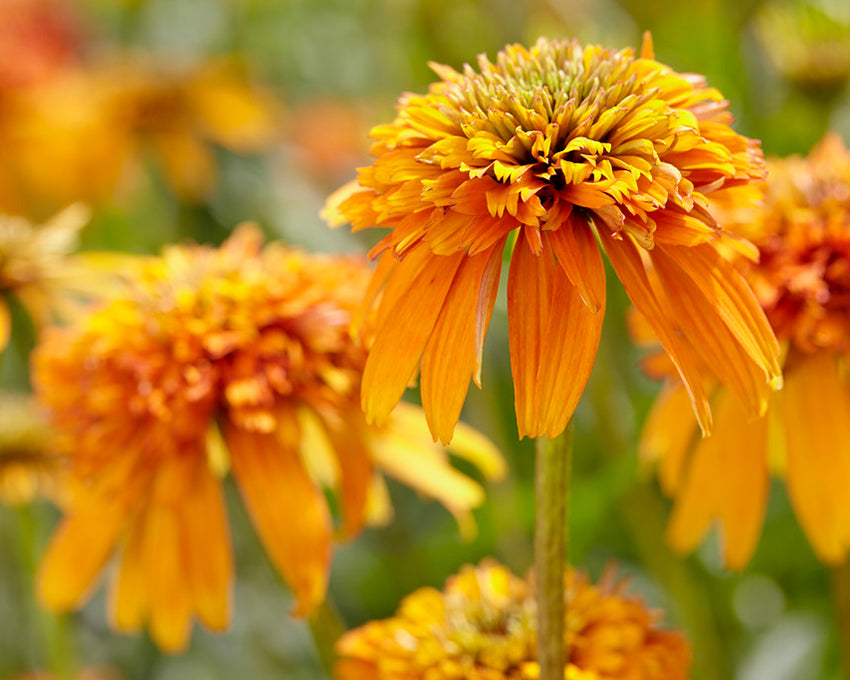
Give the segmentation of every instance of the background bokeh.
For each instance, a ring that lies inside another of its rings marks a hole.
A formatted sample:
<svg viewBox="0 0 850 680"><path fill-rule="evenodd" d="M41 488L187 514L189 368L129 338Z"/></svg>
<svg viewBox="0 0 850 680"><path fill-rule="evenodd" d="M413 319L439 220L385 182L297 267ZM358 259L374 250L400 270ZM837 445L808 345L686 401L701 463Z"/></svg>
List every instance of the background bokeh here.
<svg viewBox="0 0 850 680"><path fill-rule="evenodd" d="M368 161L368 129L390 119L399 93L424 91L432 78L429 60L457 67L510 42L532 43L537 36L571 37L612 47L639 46L643 31L651 30L658 60L680 71L701 73L730 100L739 132L761 139L766 155L804 153L831 128L850 140L850 6L844 1L695 0L687 4L652 0L227 0L1 0L0 5L0 210L40 221L77 199L91 206L92 218L81 234L84 249L153 252L167 242L194 240L218 243L242 220L257 220L269 235L314 251L364 251L371 244L359 235L327 228L318 215L325 197ZM639 353L627 339L624 292L612 284L600 353L576 417L576 447L570 515L570 560L596 577L611 561L632 578L633 588L689 634L695 649L694 680L828 680L843 677L829 568L818 563L797 526L782 486L773 487L764 535L753 562L740 574L721 568L715 535L695 555L679 559L663 545L663 532L669 504L636 454L638 432L658 387L639 373ZM58 513L45 501L23 506L0 506L0 679L33 670L64 667L72 656L81 665L109 666L130 680L257 678L317 679L327 677L306 623L289 618L292 600L262 551L239 502L230 503L238 575L232 631L219 637L196 631L188 654L164 657L145 636L123 637L109 632L100 591L83 611L58 618L37 609L32 597L33 570ZM533 446L516 438L507 348L507 327L503 300L497 308L485 348L484 390L471 390L463 417L493 438L510 462L510 476L488 488L488 502L476 512L478 535L464 542L450 513L396 484L391 487L397 516L390 526L369 530L337 551L329 584L332 605L348 627L391 614L404 595L423 585L439 585L462 564L493 555L519 574L530 568L533 525ZM13 304L13 341L0 360L0 383L4 389L28 390L27 363L35 328ZM222 105L237 119L216 120Z"/></svg>

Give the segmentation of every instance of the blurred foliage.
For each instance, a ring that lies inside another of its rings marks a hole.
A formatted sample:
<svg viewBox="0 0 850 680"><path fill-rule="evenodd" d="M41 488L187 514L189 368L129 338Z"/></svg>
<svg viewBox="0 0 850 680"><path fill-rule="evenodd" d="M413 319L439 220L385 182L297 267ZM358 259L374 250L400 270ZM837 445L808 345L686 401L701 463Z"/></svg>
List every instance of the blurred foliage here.
<svg viewBox="0 0 850 680"><path fill-rule="evenodd" d="M842 0L697 0L691 3L639 0L266 0L6 0L0 4L0 200L4 204L18 162L5 141L15 109L68 69L84 74L119 56L132 67L153 60L182 75L225 59L237 64L247 92L261 92L270 130L257 145L234 145L224 136L204 133L202 120L175 116L188 134L204 138L203 152L215 169L196 193L175 189L148 134L134 133L103 143L109 177L95 176L95 150L86 143L86 126L100 125L99 92L77 89L47 103L52 131L30 167L28 187L56 188L67 179L62 200L87 199L94 215L82 234L84 249L153 252L165 243L189 239L220 242L240 220L258 220L270 235L313 250L332 252L365 249L370 245L358 235L329 230L317 216L325 197L368 160L368 128L391 117L398 94L425 90L432 79L429 60L458 66L485 51L491 56L507 42L572 36L614 47L639 46L643 30L652 31L657 58L679 71L700 72L730 100L739 131L762 140L767 155L804 153L831 128L850 140L850 11ZM593 376L576 415L576 448L570 521L571 561L597 576L611 560L634 579L634 589L690 635L695 649L694 680L843 678L827 568L817 562L795 522L782 487L773 488L764 536L754 560L742 574L722 570L713 537L697 555L682 559L670 553L662 541L668 504L635 454L637 435L657 388L639 373L638 352L629 342L624 319L627 303L620 288L612 285L602 343ZM46 503L0 508L0 679L35 670L90 666L113 666L129 679L325 678L306 623L288 617L293 602L268 562L239 503L230 502L238 580L232 630L226 635L195 634L190 652L180 657L163 657L147 638L114 636L103 617L102 591L80 612L59 619L39 610L32 597L33 570L58 513ZM463 417L493 438L510 461L510 478L489 488L488 503L476 513L478 535L464 543L450 514L395 484L391 489L397 516L391 525L368 532L337 551L331 576L330 597L347 627L392 614L402 597L420 586L439 585L462 564L493 555L519 575L530 567L533 526L533 446L517 439L513 415L504 302L498 305L485 349L484 390L471 390ZM0 358L0 382L4 389L28 389L26 363L35 331L21 310L12 304L12 342ZM4 14L29 4L45 14L28 25L33 38ZM60 208L53 197L18 205L31 219L41 219ZM96 192L72 195L96 181ZM104 134L118 135L115 123L107 123ZM197 165L185 178L199 181Z"/></svg>

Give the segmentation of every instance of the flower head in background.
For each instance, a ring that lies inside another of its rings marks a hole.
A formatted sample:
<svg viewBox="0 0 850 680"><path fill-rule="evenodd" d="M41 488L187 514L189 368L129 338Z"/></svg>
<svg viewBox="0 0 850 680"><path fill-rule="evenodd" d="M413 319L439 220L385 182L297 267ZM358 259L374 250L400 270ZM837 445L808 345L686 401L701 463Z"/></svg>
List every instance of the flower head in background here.
<svg viewBox="0 0 850 680"><path fill-rule="evenodd" d="M352 315L363 297L370 273L362 259L311 255L273 243L263 248L261 232L246 224L221 247L179 246L167 248L161 257L145 259L128 274L128 289L74 324L48 333L34 354L34 385L69 461L75 493L40 565L39 596L50 607L61 610L81 605L112 554L120 563L112 581L110 603L113 625L128 632L148 623L155 641L166 650L178 651L187 644L193 616L215 631L229 625L233 564L221 480L231 470L260 539L271 560L296 595L298 614L309 614L325 595L334 526L323 488L330 487L338 493L343 537L356 533L381 499L381 471L442 502L464 522L483 497L482 487L450 466L445 451L432 442L424 422L414 407L404 408L381 429L367 425L359 406L359 388L367 350L349 334ZM475 431L465 430L454 450L492 477L502 473L503 461L490 443Z"/></svg>
<svg viewBox="0 0 850 680"><path fill-rule="evenodd" d="M372 253L380 257L371 292L381 290L375 343L363 376L363 405L370 421L383 422L419 370L423 404L434 438L449 442L472 377L479 386L482 348L497 292L503 257L510 255L507 292L510 350L519 436L557 436L568 423L592 369L602 325L605 303L604 250L631 300L646 315L683 377L704 431L710 429L710 412L697 367L700 358L713 366L721 380L733 385L754 413L762 410L779 375L778 346L750 289L718 251L719 228L708 209L707 198L725 194L731 202L752 200L749 183L764 176L758 143L732 132L727 102L699 76L681 75L652 59L648 40L642 55L541 38L530 50L516 44L499 53L494 63L481 56L478 70L432 66L441 79L424 96L406 95L399 101L396 121L373 129L375 163L331 198L325 213L331 222L350 221L355 229L390 227Z"/></svg>
<svg viewBox="0 0 850 680"><path fill-rule="evenodd" d="M28 215L46 205L64 205L75 200L98 204L121 198L135 188L144 166L149 162L161 173L167 185L183 201L198 202L208 198L218 179L217 146L239 154L260 153L277 138L281 106L271 92L251 81L234 61L217 60L182 68L135 55L117 53L67 69L49 81L7 95L0 114L0 207Z"/></svg>
<svg viewBox="0 0 850 680"><path fill-rule="evenodd" d="M0 501L9 505L28 503L38 497L47 497L61 504L66 488L64 469L62 462L54 449L49 430L32 396L18 393L0 392Z"/></svg>
<svg viewBox="0 0 850 680"><path fill-rule="evenodd" d="M0 216L0 354L8 343L11 333L11 316L7 298L14 298L27 312L37 327L69 314L75 307L81 296L93 296L102 292L104 280L84 255L72 255L71 251L77 246L79 232L88 220L88 210L76 203L41 225L35 225L20 217Z"/></svg>
<svg viewBox="0 0 850 680"><path fill-rule="evenodd" d="M759 262L743 260L740 264L785 350L783 390L772 397L765 418L749 419L735 394L718 387L712 391L717 413L713 435L697 442L694 419L688 417L686 392L670 366L653 359L653 372L669 382L654 408L643 433L642 448L644 457L659 461L659 476L663 489L677 499L667 534L674 547L685 552L694 549L714 521L719 524L725 563L735 569L747 564L758 542L764 520L771 472L783 478L799 521L820 560L837 564L850 553L850 527L847 489L850 484L850 381L846 372L850 349L850 155L839 137L830 134L807 157L771 160L764 209L730 212L723 225L752 241L759 249Z"/></svg>
<svg viewBox="0 0 850 680"><path fill-rule="evenodd" d="M540 671L536 659L535 605L533 583L516 577L495 562L485 562L479 567L468 566L449 579L443 592L424 587L405 598L394 618L371 622L344 635L336 645L340 660L334 672L338 680L537 680ZM682 635L658 628L658 614L647 609L641 601L625 594L625 586L607 574L599 585L592 585L584 575L571 571L565 576L568 613L565 637L569 660L564 676L570 680L684 680L689 677L690 653L688 644Z"/></svg>

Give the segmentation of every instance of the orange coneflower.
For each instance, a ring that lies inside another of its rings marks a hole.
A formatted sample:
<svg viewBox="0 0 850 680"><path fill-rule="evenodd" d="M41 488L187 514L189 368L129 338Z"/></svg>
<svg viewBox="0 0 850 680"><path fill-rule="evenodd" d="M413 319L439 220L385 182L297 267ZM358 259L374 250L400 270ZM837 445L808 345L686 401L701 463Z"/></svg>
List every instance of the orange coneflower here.
<svg viewBox="0 0 850 680"><path fill-rule="evenodd" d="M434 437L449 442L471 378L480 385L481 351L496 296L504 251L510 251L507 297L511 362L519 435L556 437L569 421L592 368L605 312L605 279L600 243L631 300L649 319L688 386L703 430L710 429L709 405L699 379L696 357L709 361L721 379L733 385L753 411L760 412L779 373L778 346L748 286L718 253L719 228L707 208L707 196L738 194L749 200L747 184L765 174L758 143L732 132L727 102L699 76L681 75L654 60L648 40L641 55L570 42L539 40L530 50L516 44L499 53L494 63L480 56L478 72L468 65L459 73L441 64L432 66L441 79L425 96L407 95L400 100L397 120L372 130L377 161L331 199L327 213L331 221L350 220L356 230L374 226L391 228L372 253L381 256L371 291L382 289L375 343L363 376L363 405L371 421L383 422L418 369L424 408ZM686 341L673 329L675 317Z"/></svg>
<svg viewBox="0 0 850 680"><path fill-rule="evenodd" d="M807 157L768 161L769 175L764 210L730 213L724 224L754 242L761 254L758 263L742 261L743 270L786 351L784 360L785 388L771 398L766 418L750 419L734 395L718 387L712 396L718 408L713 436L697 442L694 421L683 412L687 404L681 382L656 362L653 372L672 378L654 407L644 432L642 446L645 457L659 460L659 477L664 490L677 498L668 533L673 546L683 551L694 549L714 520L719 524L725 563L739 569L748 562L758 542L765 513L771 471L784 478L796 514L820 560L835 563L845 558L850 550L850 517L847 494L850 483L850 384L846 372L850 346L850 155L837 135L828 137Z"/></svg>
<svg viewBox="0 0 850 680"><path fill-rule="evenodd" d="M381 429L366 425L357 398L367 352L349 334L352 313L362 298L370 271L358 258L310 256L275 243L264 248L259 230L245 225L219 249L197 246L170 247L160 257L143 260L128 276L128 290L65 329L53 329L34 353L34 385L71 465L71 493L65 516L46 552L39 574L39 596L50 607L62 610L81 604L111 555L120 554L111 590L112 621L119 630L135 630L147 621L158 644L171 652L185 647L194 615L214 631L228 626L233 565L221 480L230 469L270 559L295 593L298 614L307 614L324 598L334 529L323 486L338 490L343 519L340 532L347 537L358 531L370 512L371 490L384 472L437 499L463 520L483 498L482 487L449 465L444 451L435 445L413 406L402 410ZM487 439L467 430L455 450L492 476L502 472L502 461Z"/></svg>
<svg viewBox="0 0 850 680"><path fill-rule="evenodd" d="M496 562L486 561L478 567L468 566L449 579L443 592L424 587L405 598L394 618L371 622L344 635L336 646L340 658L335 675L341 680L536 680L540 673L536 657L535 604L533 583L516 577ZM682 635L658 628L658 614L647 609L641 600L625 595L625 584L607 574L599 585L592 585L584 575L568 570L565 579L565 597L570 610L565 629L565 645L570 654L564 677L573 680L684 680L689 677L690 657L689 645Z"/></svg>

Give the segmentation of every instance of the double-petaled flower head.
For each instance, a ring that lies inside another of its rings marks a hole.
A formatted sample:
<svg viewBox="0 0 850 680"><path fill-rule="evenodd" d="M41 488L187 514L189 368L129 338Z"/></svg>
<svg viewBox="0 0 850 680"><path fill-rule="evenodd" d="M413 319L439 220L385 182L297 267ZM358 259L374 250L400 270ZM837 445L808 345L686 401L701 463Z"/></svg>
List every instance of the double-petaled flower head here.
<svg viewBox="0 0 850 680"><path fill-rule="evenodd" d="M324 598L335 525L322 488L338 491L344 537L357 532L381 499L381 470L438 499L462 519L484 498L480 485L452 468L413 407L403 409L381 429L366 424L359 406L359 388L367 349L353 340L348 327L364 293L370 272L362 260L348 257L310 256L275 243L263 248L260 231L248 226L239 229L221 248L185 246L167 248L161 257L145 259L127 274L127 289L69 327L50 331L34 356L34 384L71 466L71 499L41 565L38 594L52 608L65 609L81 604L110 557L117 554L119 564L111 585L111 615L117 629L134 630L147 622L158 645L173 652L186 646L193 616L215 631L227 627L234 570L221 479L230 469L268 556L297 596L297 613L307 614ZM487 440L467 430L455 449L491 476L501 473L502 461Z"/></svg>
<svg viewBox="0 0 850 680"><path fill-rule="evenodd" d="M449 442L472 377L480 386L482 346L496 298L503 257L510 255L507 294L510 351L519 435L555 437L566 427L589 376L600 337L606 297L602 248L630 298L649 320L685 381L704 431L710 428L709 404L699 376L699 359L711 365L721 380L731 384L755 413L763 410L772 384L779 382L778 345L750 289L717 250L722 235L708 208L708 197L724 197L730 203L751 200L748 184L765 175L759 144L732 131L727 102L699 76L681 75L653 60L648 40L642 55L541 38L531 49L510 45L492 62L481 56L478 71L467 65L461 72L434 64L439 80L425 96L406 95L399 101L396 121L373 129L375 164L360 170L357 180L333 196L326 211L331 222L350 221L356 230L376 226L391 229L372 252L380 258L371 292L381 290L375 343L364 372L363 405L371 421L383 422L412 378L421 370L421 398L433 435Z"/></svg>
<svg viewBox="0 0 850 680"><path fill-rule="evenodd" d="M338 680L537 680L540 672L536 657L535 604L533 583L513 576L507 569L491 561L476 567L468 566L449 579L443 592L424 587L405 598L394 618L371 622L344 635L336 646L340 659L335 672ZM657 625L659 617L638 599L625 595L625 586L607 574L599 585L592 585L584 575L569 570L565 577L565 596L569 613L564 631L569 660L564 677L573 680L684 680L689 677L690 657L689 645L679 633L663 630Z"/></svg>
<svg viewBox="0 0 850 680"><path fill-rule="evenodd" d="M653 410L642 440L644 456L658 460L662 487L677 498L668 533L675 548L693 550L713 521L719 522L726 564L735 569L745 566L757 545L765 515L771 471L784 478L794 510L817 555L826 562L840 562L850 551L850 528L847 489L850 484L850 384L846 372L850 349L850 155L839 137L830 135L807 157L770 160L764 209L729 212L724 225L756 244L760 256L757 262L743 260L739 263L784 348L785 387L772 398L765 418L749 419L734 395L720 388L712 390L717 413L714 435L697 442L694 421L686 416L687 402L681 382L667 369L668 385ZM655 361L655 367L664 375L664 365Z"/></svg>

